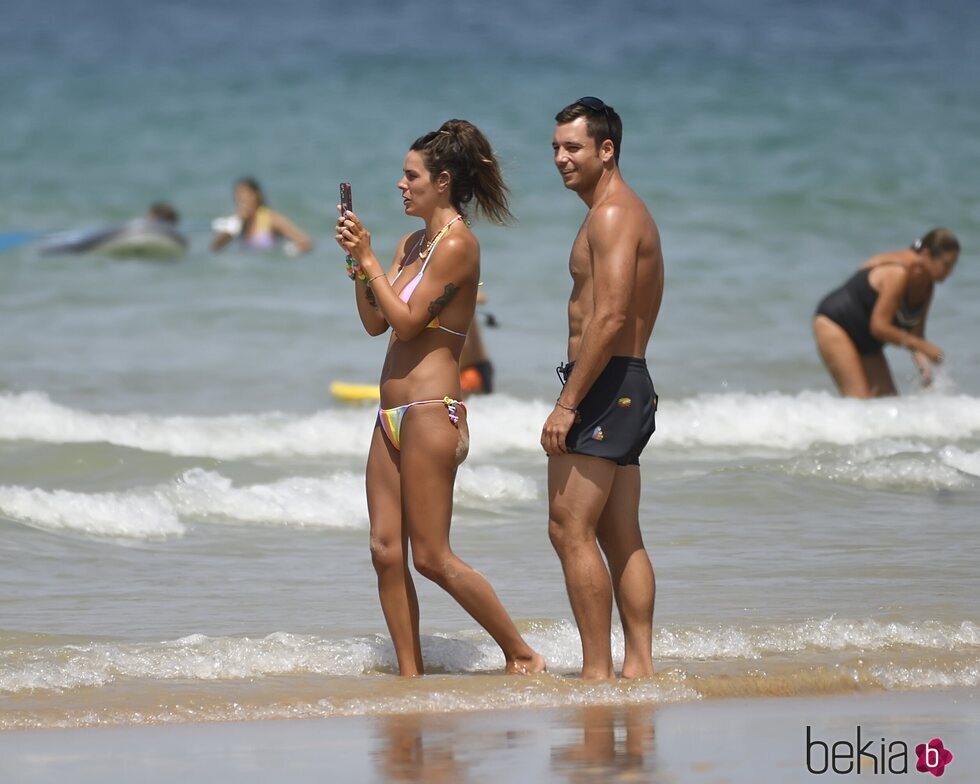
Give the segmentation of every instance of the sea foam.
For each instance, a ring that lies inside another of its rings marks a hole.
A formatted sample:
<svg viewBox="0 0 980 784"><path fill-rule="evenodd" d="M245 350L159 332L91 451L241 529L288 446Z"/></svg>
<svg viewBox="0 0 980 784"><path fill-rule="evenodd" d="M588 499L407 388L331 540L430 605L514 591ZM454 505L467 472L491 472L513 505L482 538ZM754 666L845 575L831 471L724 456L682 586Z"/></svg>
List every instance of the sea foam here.
<svg viewBox="0 0 980 784"><path fill-rule="evenodd" d="M7 440L30 440L46 443L88 443L101 442L163 454L231 459L264 456L360 455L365 453L374 414L366 409L324 411L305 418L278 413L246 414L213 417L159 416L144 414L97 414L77 410L52 402L45 394L30 392L13 395L0 395L0 438Z"/></svg>
<svg viewBox="0 0 980 784"><path fill-rule="evenodd" d="M363 475L343 470L324 477L289 477L269 483L240 485L218 472L197 468L188 470L172 482L157 487L110 493L83 493L0 485L0 515L35 527L102 537L149 540L184 534L186 522L193 521L320 529L367 529L368 519ZM532 479L495 466L464 466L460 468L453 501L460 511L496 509L502 505L536 499L539 490ZM465 525L488 520L484 515L471 518L463 514L459 521Z"/></svg>
<svg viewBox="0 0 980 784"><path fill-rule="evenodd" d="M58 490L51 491L13 486L0 486L0 515L42 529L53 531L63 531L100 537L142 540L155 540L182 535L185 531L170 500L153 491L88 494Z"/></svg>
<svg viewBox="0 0 980 784"><path fill-rule="evenodd" d="M211 637L201 634L155 643L99 642L0 650L0 692L59 691L101 686L120 679L184 680L213 681L309 674L344 677L396 670L396 663L389 639L376 635L337 639L279 632L260 637ZM927 659L939 653L974 661L980 649L980 629L974 623L946 624L937 622L889 623L871 619L843 619L829 618L777 625L662 627L653 640L653 654L656 661L672 666L685 662L782 661L797 654L809 663L813 654L828 653L910 655ZM423 636L423 655L430 673L489 673L502 670L505 663L499 647L483 632L471 631ZM545 657L553 673L574 673L582 667L580 638L574 625L567 620L524 623L521 631L527 642ZM618 667L623 662L624 644L620 628L613 632L613 657ZM911 669L893 682L917 685ZM932 685L929 679L918 685Z"/></svg>
<svg viewBox="0 0 980 784"><path fill-rule="evenodd" d="M951 443L980 435L980 397L930 394L867 401L842 399L822 392L805 392L794 395L734 393L705 395L675 400L661 397L655 442L659 446L682 448L728 448L802 450L818 444L853 445L876 439L921 439ZM145 414L96 414L59 405L40 392L0 395L0 439L61 443L102 442L164 454L229 459L366 455L375 413L372 408L326 409L306 417L274 412L213 417L161 416ZM551 405L541 401L523 401L501 394L468 401L472 457L513 452L540 453L540 431Z"/></svg>
<svg viewBox="0 0 980 784"><path fill-rule="evenodd" d="M784 469L792 475L807 476L865 486L910 490L923 489L952 490L974 486L980 474L980 453L966 451L952 446L934 448L924 443L904 440L880 439L849 447L817 448L787 462Z"/></svg>

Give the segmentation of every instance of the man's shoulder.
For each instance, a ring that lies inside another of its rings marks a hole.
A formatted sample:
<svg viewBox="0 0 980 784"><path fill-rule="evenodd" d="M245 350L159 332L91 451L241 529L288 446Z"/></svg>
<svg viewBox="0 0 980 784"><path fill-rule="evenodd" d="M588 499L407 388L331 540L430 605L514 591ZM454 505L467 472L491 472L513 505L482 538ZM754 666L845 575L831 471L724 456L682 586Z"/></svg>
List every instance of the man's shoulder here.
<svg viewBox="0 0 980 784"><path fill-rule="evenodd" d="M651 214L644 201L634 189L620 176L604 195L600 202L593 208L592 212L608 210L620 210L629 213L637 213L647 216Z"/></svg>
<svg viewBox="0 0 980 784"><path fill-rule="evenodd" d="M641 233L653 232L658 233L656 223L646 204L633 190L623 184L622 188L602 201L590 210L587 221L590 235L596 232L602 233L609 232L621 233L625 228L632 228Z"/></svg>

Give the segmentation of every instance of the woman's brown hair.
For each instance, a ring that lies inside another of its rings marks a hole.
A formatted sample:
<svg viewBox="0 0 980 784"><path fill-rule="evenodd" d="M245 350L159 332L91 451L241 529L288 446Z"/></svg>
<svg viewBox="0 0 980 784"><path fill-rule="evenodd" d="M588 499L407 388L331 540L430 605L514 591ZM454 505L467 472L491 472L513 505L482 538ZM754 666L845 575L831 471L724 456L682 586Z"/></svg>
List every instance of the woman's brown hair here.
<svg viewBox="0 0 980 784"><path fill-rule="evenodd" d="M497 159L488 140L476 126L465 120L453 119L447 121L437 130L420 137L409 148L420 153L433 180L445 171L450 175L450 202L461 214L465 214L465 206L475 199L477 212L481 213L492 222L502 226L514 218L506 202L509 190L503 179Z"/></svg>
<svg viewBox="0 0 980 784"><path fill-rule="evenodd" d="M914 243L913 248L917 250L923 249L927 250L931 257L935 258L949 252L954 252L959 253L961 249L959 241L952 231L946 228L935 228L923 236Z"/></svg>

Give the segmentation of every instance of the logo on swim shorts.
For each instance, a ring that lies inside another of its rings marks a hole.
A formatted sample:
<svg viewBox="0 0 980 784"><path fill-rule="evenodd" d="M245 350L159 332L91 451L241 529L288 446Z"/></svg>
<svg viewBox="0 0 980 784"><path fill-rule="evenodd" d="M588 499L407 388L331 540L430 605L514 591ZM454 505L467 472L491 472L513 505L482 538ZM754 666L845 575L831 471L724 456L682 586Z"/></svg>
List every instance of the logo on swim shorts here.
<svg viewBox="0 0 980 784"><path fill-rule="evenodd" d="M627 408L631 407L632 402L630 397L622 397L618 399L618 406L621 408Z"/></svg>
<svg viewBox="0 0 980 784"><path fill-rule="evenodd" d="M604 434L602 430L601 426L597 426L593 432L592 437L594 440L601 441L604 439Z"/></svg>

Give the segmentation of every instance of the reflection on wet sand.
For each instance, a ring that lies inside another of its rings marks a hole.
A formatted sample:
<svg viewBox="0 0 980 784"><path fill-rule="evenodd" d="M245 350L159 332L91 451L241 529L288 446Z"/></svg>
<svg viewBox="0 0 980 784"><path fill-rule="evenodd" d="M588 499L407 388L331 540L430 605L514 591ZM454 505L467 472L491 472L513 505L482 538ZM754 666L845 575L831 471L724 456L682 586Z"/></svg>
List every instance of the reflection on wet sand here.
<svg viewBox="0 0 980 784"><path fill-rule="evenodd" d="M429 784L449 784L466 781L468 777L465 767L457 760L454 749L456 740L451 724L440 726L429 717L416 714L383 717L379 722L379 745L374 752L378 777L381 781L404 782L425 782ZM425 727L425 723L437 725Z"/></svg>
<svg viewBox="0 0 980 784"><path fill-rule="evenodd" d="M552 748L551 761L553 774L562 774L570 782L625 781L650 781L656 772L654 706L616 706L596 705L582 708L569 722L572 740L557 744Z"/></svg>
<svg viewBox="0 0 980 784"><path fill-rule="evenodd" d="M596 782L669 781L658 773L655 744L655 704L637 705L601 705L535 712L508 711L447 714L403 714L377 717L373 722L375 732L371 750L375 781L447 784L481 780L487 770L512 771L516 781Z"/></svg>

